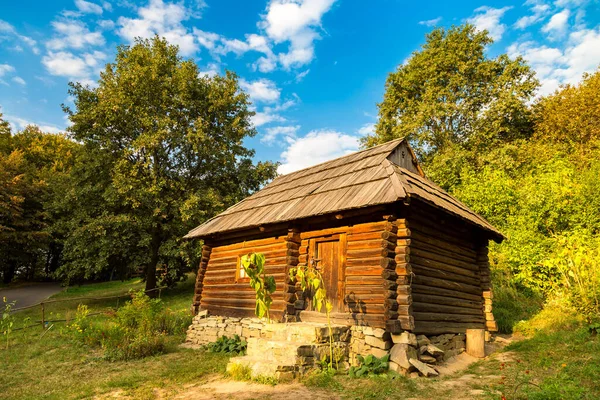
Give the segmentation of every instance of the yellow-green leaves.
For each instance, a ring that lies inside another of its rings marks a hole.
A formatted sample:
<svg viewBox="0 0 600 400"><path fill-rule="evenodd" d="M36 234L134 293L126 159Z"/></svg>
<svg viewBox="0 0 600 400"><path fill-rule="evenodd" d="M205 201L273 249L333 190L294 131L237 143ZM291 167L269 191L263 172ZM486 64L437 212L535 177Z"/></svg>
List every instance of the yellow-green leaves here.
<svg viewBox="0 0 600 400"><path fill-rule="evenodd" d="M273 276L266 275L265 270L265 256L261 253L250 253L241 257L240 262L246 274L250 279L250 286L256 291L256 299L255 314L260 318L266 317L269 321L270 319L269 311L272 303L271 294L275 292L276 288L276 282Z"/></svg>

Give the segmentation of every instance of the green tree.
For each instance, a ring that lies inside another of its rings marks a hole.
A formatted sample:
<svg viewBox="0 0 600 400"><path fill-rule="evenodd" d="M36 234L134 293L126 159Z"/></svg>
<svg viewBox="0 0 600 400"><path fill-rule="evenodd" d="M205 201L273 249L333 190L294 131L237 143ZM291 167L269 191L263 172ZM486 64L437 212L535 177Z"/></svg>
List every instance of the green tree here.
<svg viewBox="0 0 600 400"><path fill-rule="evenodd" d="M485 149L497 143L528 137L533 133L530 112L527 104L535 93L538 83L533 72L521 58L511 59L505 53L491 59L486 53L486 47L493 42L486 31L478 31L471 25L467 24L447 29L437 28L427 35L425 44L394 72L390 73L387 79L383 101L379 105L379 119L375 134L364 139L363 145L370 146L401 137L408 137L420 157L429 162L435 155L446 154L446 159L439 164L452 163L451 155L467 150Z"/></svg>
<svg viewBox="0 0 600 400"><path fill-rule="evenodd" d="M71 84L70 94L74 97L75 109L65 108L73 124L69 129L70 137L83 144L78 164L74 170L72 190L64 199L77 205L72 233L66 243L65 254L68 262L60 269L64 277L97 277L100 272L119 264L129 269L145 266L146 289L156 287L158 265L164 266L174 277L197 262L197 246L183 243L181 238L189 229L246 196L275 175L276 165L269 163L252 163L254 152L244 146L243 140L257 134L250 121L249 98L240 89L235 75L228 72L225 76L201 77L195 62L180 58L177 46L170 45L163 39L156 37L150 40L137 40L133 46L119 46L114 63L107 64L95 89L77 83Z"/></svg>

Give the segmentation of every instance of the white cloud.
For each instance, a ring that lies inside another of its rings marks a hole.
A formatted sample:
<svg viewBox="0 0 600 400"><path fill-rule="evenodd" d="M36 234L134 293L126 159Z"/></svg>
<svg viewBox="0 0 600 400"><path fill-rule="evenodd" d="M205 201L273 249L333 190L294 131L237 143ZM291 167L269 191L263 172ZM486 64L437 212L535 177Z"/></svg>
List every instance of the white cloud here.
<svg viewBox="0 0 600 400"><path fill-rule="evenodd" d="M475 9L475 15L467 20L467 22L472 23L479 31L487 30L491 37L496 41L500 40L506 29L506 25L501 23L500 20L509 9L513 8L508 6L498 9L486 6L483 6Z"/></svg>
<svg viewBox="0 0 600 400"><path fill-rule="evenodd" d="M268 111L261 112L256 112L254 116L251 117L251 121L254 126L257 127L274 122L284 122L287 120L278 114Z"/></svg>
<svg viewBox="0 0 600 400"><path fill-rule="evenodd" d="M110 20L101 20L98 22L98 26L103 29L106 30L112 30L115 26L115 25L114 21Z"/></svg>
<svg viewBox="0 0 600 400"><path fill-rule="evenodd" d="M521 55L528 61L536 72L542 84L539 94L543 95L551 93L558 88L560 84L568 83L573 84L578 82L581 78L583 73L589 73L595 71L600 63L600 28L594 29L584 29L571 33L566 41L559 46L550 47L531 41L513 44L506 49L511 57Z"/></svg>
<svg viewBox="0 0 600 400"><path fill-rule="evenodd" d="M25 129L28 125L35 125L39 127L43 132L52 133L56 134L64 131L64 130L54 125L45 123L38 123L13 115L5 114L4 118L10 123L12 130L17 131Z"/></svg>
<svg viewBox="0 0 600 400"><path fill-rule="evenodd" d="M12 78L12 81L20 85L24 86L26 85L26 81L22 78L18 76L16 76Z"/></svg>
<svg viewBox="0 0 600 400"><path fill-rule="evenodd" d="M332 130L316 130L308 133L305 137L295 139L288 138L289 147L281 154L282 163L278 169L278 173L285 174L314 165L357 151L359 146L359 137L345 134Z"/></svg>
<svg viewBox="0 0 600 400"><path fill-rule="evenodd" d="M79 11L85 14L97 14L99 15L103 13L103 8L100 6L94 3L83 0L75 0L75 4Z"/></svg>
<svg viewBox="0 0 600 400"><path fill-rule="evenodd" d="M39 54L39 50L37 47L37 42L33 39L27 36L22 35L18 33L16 29L12 25L7 22L0 19L0 33L5 33L11 35L29 46L34 54Z"/></svg>
<svg viewBox="0 0 600 400"><path fill-rule="evenodd" d="M192 35L182 23L190 18L199 16L191 10L185 7L183 3L165 3L161 0L150 0L149 4L145 7L141 7L137 10L139 18L130 18L120 17L118 21L120 28L118 31L119 35L130 42L133 42L137 37L146 38L150 38L157 34L165 38L170 42L179 46L181 54L185 56L194 55L198 50L198 45L193 34Z"/></svg>
<svg viewBox="0 0 600 400"><path fill-rule="evenodd" d="M8 73L14 72L15 70L16 69L12 66L8 64L0 64L0 77L2 77Z"/></svg>
<svg viewBox="0 0 600 400"><path fill-rule="evenodd" d="M42 62L50 74L57 76L63 76L80 82L86 84L93 84L91 77L97 70L102 61L106 59L107 55L99 51L95 51L91 53L85 53L79 56L72 53L63 51L59 52L50 52L42 58Z"/></svg>
<svg viewBox="0 0 600 400"><path fill-rule="evenodd" d="M370 135L374 133L375 131L375 124L373 123L366 123L368 124L364 124L361 128L358 129L357 133L363 136Z"/></svg>
<svg viewBox="0 0 600 400"><path fill-rule="evenodd" d="M280 97L281 90L276 86L275 82L263 78L255 81L249 82L241 78L239 82L241 88L248 93L252 100L256 103L262 102L271 103L278 101Z"/></svg>
<svg viewBox="0 0 600 400"><path fill-rule="evenodd" d="M568 21L570 14L570 10L566 9L557 13L552 16L547 24L542 27L542 32L548 33L550 38L554 38L562 36L565 34L568 27Z"/></svg>
<svg viewBox="0 0 600 400"><path fill-rule="evenodd" d="M212 63L207 66L207 69L203 70L201 69L199 72L199 76L211 78L219 74L220 70L218 65L214 63Z"/></svg>
<svg viewBox="0 0 600 400"><path fill-rule="evenodd" d="M54 51L71 48L76 49L81 49L92 46L99 46L104 44L105 40L101 32L92 32L87 28L86 24L78 20L66 19L52 22L53 28L57 35L46 43L47 48Z"/></svg>
<svg viewBox="0 0 600 400"><path fill-rule="evenodd" d="M320 28L323 15L330 10L336 0L271 0L267 7L266 11L258 25L263 29L269 38L277 44L289 41L288 52L278 54L278 58L283 67L287 69L304 65L312 61L314 54L314 41L321 37L316 30Z"/></svg>
<svg viewBox="0 0 600 400"><path fill-rule="evenodd" d="M442 21L442 17L441 16L433 19L420 21L418 23L419 25L423 25L429 27L433 27L437 25Z"/></svg>
<svg viewBox="0 0 600 400"><path fill-rule="evenodd" d="M310 69L307 69L307 70L297 73L295 77L295 81L297 82L301 82L306 76L310 71Z"/></svg>
<svg viewBox="0 0 600 400"><path fill-rule="evenodd" d="M274 144L276 139L280 136L286 139L295 139L297 131L301 128L298 124L294 126L278 126L274 127L266 128L266 133L261 137L260 141L270 146Z"/></svg>
<svg viewBox="0 0 600 400"><path fill-rule="evenodd" d="M544 19L547 15L551 7L540 0L528 0L524 5L529 5L532 13L531 15L520 17L514 25L518 29L524 29Z"/></svg>

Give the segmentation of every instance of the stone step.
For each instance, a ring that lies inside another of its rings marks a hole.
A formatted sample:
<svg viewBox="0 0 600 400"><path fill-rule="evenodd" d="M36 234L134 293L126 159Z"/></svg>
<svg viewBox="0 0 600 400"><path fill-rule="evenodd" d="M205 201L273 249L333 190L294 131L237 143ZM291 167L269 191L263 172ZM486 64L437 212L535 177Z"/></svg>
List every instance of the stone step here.
<svg viewBox="0 0 600 400"><path fill-rule="evenodd" d="M298 365L311 365L324 359L328 360L330 353L330 347L329 343L316 343L292 342L285 340L279 340L260 338L248 338L247 355L253 357L262 357L263 359L281 363L294 363ZM333 342L334 357L338 357L342 354L347 357L348 353L348 342Z"/></svg>
<svg viewBox="0 0 600 400"><path fill-rule="evenodd" d="M302 323L272 324L266 324L262 329L262 337L278 340L285 340L291 342L316 343L325 343L329 342L330 333L328 325L323 323L310 323L304 322ZM348 341L350 333L349 327L338 325L331 325L331 335L334 341Z"/></svg>

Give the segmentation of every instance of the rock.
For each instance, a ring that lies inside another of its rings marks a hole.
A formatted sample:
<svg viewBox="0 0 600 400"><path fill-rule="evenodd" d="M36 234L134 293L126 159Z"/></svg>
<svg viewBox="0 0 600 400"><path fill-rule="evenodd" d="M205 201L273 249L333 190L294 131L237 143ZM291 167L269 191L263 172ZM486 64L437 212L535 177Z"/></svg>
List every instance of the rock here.
<svg viewBox="0 0 600 400"><path fill-rule="evenodd" d="M419 373L417 372L411 372L409 376L409 377L414 379L419 377Z"/></svg>
<svg viewBox="0 0 600 400"><path fill-rule="evenodd" d="M374 347L385 350L391 348L391 343L390 341L386 341L382 339L378 338L374 336L366 336L365 339L365 343Z"/></svg>
<svg viewBox="0 0 600 400"><path fill-rule="evenodd" d="M363 332L365 335L372 336L373 336L373 328L366 326L363 328Z"/></svg>
<svg viewBox="0 0 600 400"><path fill-rule="evenodd" d="M416 337L417 341L417 345L419 348L423 346L431 343L429 339L424 335L420 335Z"/></svg>
<svg viewBox="0 0 600 400"><path fill-rule="evenodd" d="M384 357L385 355L389 354L389 352L385 350L374 347L368 351L368 352L378 358Z"/></svg>
<svg viewBox="0 0 600 400"><path fill-rule="evenodd" d="M435 357L425 354L423 354L418 356L418 359L423 362L428 363L436 363L437 361Z"/></svg>
<svg viewBox="0 0 600 400"><path fill-rule="evenodd" d="M396 363L390 361L389 364L389 370L404 376L406 376L408 375L408 371Z"/></svg>
<svg viewBox="0 0 600 400"><path fill-rule="evenodd" d="M438 376L439 374L437 371L430 366L414 358L410 358L409 361L423 376L427 377Z"/></svg>
<svg viewBox="0 0 600 400"><path fill-rule="evenodd" d="M444 351L432 344L428 344L426 347L426 352L431 355L435 357L442 356L444 355Z"/></svg>
<svg viewBox="0 0 600 400"><path fill-rule="evenodd" d="M418 343L416 335L409 332L402 332L401 334L397 335L391 335L391 336L393 343L398 344L407 344L417 348L418 344Z"/></svg>
<svg viewBox="0 0 600 400"><path fill-rule="evenodd" d="M418 351L420 355L421 354L424 354L427 350L427 345L422 345L424 346L420 346Z"/></svg>
<svg viewBox="0 0 600 400"><path fill-rule="evenodd" d="M383 338L384 334L386 333L384 329L379 328L375 328L374 330L373 328L373 336L375 336L377 338Z"/></svg>
<svg viewBox="0 0 600 400"><path fill-rule="evenodd" d="M390 351L390 361L391 361L397 364L401 367L407 370L411 370L410 358L417 358L417 353L416 349L407 344L395 344Z"/></svg>

